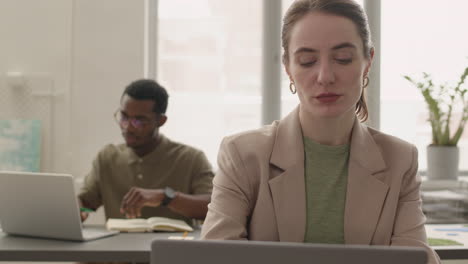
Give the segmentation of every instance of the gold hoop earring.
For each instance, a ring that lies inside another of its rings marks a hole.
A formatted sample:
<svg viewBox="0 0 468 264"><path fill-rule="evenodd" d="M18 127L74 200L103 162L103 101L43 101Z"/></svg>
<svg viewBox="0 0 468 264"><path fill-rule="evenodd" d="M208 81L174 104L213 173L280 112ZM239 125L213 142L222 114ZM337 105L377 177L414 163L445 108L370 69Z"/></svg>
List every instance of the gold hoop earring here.
<svg viewBox="0 0 468 264"><path fill-rule="evenodd" d="M363 86L361 87L366 88L369 84L369 78L367 75L365 78L364 76L363 82Z"/></svg>
<svg viewBox="0 0 468 264"><path fill-rule="evenodd" d="M294 83L292 82L290 82L289 88L292 94L296 94L297 91Z"/></svg>

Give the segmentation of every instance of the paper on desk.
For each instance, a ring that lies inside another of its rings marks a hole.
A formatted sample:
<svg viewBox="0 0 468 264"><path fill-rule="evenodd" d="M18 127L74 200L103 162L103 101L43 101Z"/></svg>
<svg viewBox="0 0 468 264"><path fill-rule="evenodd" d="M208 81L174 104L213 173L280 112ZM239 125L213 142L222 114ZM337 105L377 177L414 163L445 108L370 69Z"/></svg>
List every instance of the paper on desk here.
<svg viewBox="0 0 468 264"><path fill-rule="evenodd" d="M468 246L468 229L467 225L463 224L426 224L425 227L428 239L433 242L441 242L441 240L445 242L450 242L445 244L448 246L455 246L459 245L460 247L464 247ZM436 245L439 246L444 246L442 245Z"/></svg>
<svg viewBox="0 0 468 264"><path fill-rule="evenodd" d="M192 236L169 236L168 239L175 240L194 240L194 237Z"/></svg>
<svg viewBox="0 0 468 264"><path fill-rule="evenodd" d="M452 200L464 200L468 199L467 195L462 194L449 190L442 190L438 191L423 191L422 193L422 197L425 199L433 199Z"/></svg>

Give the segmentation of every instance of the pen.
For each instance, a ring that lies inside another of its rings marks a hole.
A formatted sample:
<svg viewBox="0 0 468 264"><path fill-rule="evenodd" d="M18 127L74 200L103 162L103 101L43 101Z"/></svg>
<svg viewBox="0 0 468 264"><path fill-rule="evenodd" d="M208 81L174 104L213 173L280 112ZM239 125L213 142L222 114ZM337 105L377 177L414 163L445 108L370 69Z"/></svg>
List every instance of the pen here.
<svg viewBox="0 0 468 264"><path fill-rule="evenodd" d="M80 207L80 212L94 212L94 210L88 208Z"/></svg>

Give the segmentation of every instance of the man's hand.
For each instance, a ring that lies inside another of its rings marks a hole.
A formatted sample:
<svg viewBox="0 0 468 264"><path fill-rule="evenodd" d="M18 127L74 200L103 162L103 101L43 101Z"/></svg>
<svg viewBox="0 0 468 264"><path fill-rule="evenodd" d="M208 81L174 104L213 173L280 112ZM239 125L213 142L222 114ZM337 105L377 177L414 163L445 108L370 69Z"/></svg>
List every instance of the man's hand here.
<svg viewBox="0 0 468 264"><path fill-rule="evenodd" d="M89 214L90 213L86 212L80 210L80 214L81 222L83 222L88 218ZM85 205L84 207L84 205L80 198L78 198L78 200L79 208L86 207Z"/></svg>
<svg viewBox="0 0 468 264"><path fill-rule="evenodd" d="M88 218L89 214L88 212L80 212L81 222L83 222Z"/></svg>
<svg viewBox="0 0 468 264"><path fill-rule="evenodd" d="M148 206L155 207L159 206L164 198L164 191L161 189L145 189L136 187L132 187L125 195L122 200L120 211L121 213L126 215L127 218L135 218L141 216L141 210L144 206Z"/></svg>

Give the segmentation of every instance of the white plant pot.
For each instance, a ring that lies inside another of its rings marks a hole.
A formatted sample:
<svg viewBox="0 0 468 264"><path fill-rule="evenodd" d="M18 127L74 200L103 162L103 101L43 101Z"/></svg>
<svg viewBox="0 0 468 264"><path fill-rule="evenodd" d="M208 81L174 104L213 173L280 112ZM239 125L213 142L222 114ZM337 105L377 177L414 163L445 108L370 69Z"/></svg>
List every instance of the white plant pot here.
<svg viewBox="0 0 468 264"><path fill-rule="evenodd" d="M459 171L459 148L456 146L443 146L431 145L427 147L427 175L429 180L457 180Z"/></svg>

